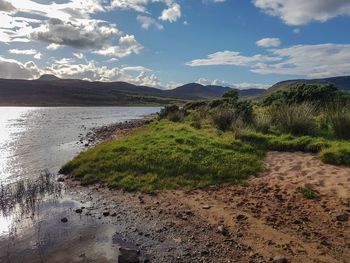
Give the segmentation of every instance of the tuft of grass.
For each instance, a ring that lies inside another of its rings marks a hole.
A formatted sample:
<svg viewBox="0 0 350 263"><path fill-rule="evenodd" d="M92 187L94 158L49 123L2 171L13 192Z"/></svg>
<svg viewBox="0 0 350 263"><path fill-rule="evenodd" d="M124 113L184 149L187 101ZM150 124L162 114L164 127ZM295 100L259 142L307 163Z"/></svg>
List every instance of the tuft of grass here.
<svg viewBox="0 0 350 263"><path fill-rule="evenodd" d="M289 105L285 104L278 107L275 107L270 110L271 119L273 124L283 133L289 133L296 136L305 135L315 135L317 130L317 126L315 121L316 109L313 105L306 103L298 104Z"/></svg>
<svg viewBox="0 0 350 263"><path fill-rule="evenodd" d="M344 143L337 143L333 145L330 147L323 149L320 153L320 159L325 163L336 165L343 165L350 166L350 143L342 142Z"/></svg>
<svg viewBox="0 0 350 263"><path fill-rule="evenodd" d="M225 133L219 135L214 131L202 129L198 130L192 127L187 123L175 123L164 119L150 124L132 135L121 140L107 142L80 154L61 168L60 173L68 174L81 179L82 183L89 184L100 182L105 183L109 186L130 191L138 190L146 192L168 189L175 189L180 187L189 188L198 188L225 183L238 183L261 170L263 153L252 146L241 142L234 139L234 135Z"/></svg>
<svg viewBox="0 0 350 263"><path fill-rule="evenodd" d="M312 189L307 187L301 187L297 188L297 191L303 195L305 197L303 198L310 199L316 199L318 198L318 194Z"/></svg>
<svg viewBox="0 0 350 263"><path fill-rule="evenodd" d="M350 166L350 143L346 141L338 141L323 139L325 138L307 136L295 137L296 136L282 134L282 135L263 134L250 130L243 130L236 134L237 138L262 150L288 151L292 152L297 151L318 153L321 161L328 164Z"/></svg>
<svg viewBox="0 0 350 263"><path fill-rule="evenodd" d="M339 139L350 140L350 104L348 105L347 105L336 104L331 107L328 108L327 113L327 118L329 122L335 137Z"/></svg>

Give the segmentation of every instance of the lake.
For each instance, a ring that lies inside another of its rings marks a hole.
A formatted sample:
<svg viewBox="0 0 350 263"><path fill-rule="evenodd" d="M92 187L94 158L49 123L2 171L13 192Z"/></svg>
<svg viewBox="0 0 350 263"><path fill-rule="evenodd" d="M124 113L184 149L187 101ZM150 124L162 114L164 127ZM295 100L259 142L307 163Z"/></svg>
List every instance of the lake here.
<svg viewBox="0 0 350 263"><path fill-rule="evenodd" d="M115 246L112 241L115 228L109 224L102 224L94 218L80 215L74 212L76 208L82 205L75 193L63 191L58 198L46 198L41 202L34 205L35 212L31 210L24 215L21 206L26 206L26 200L12 209L6 209L3 186L8 187L19 181L37 180L44 171L48 171L53 175L57 174L60 167L80 152L85 149L84 143L80 143L80 138L84 137L91 128L142 118L142 117L159 111L160 107L0 107L0 192L1 196L0 205L0 262L71 262L80 260L79 255L86 254L91 258L102 259L97 262L114 262L117 256ZM60 220L64 217L69 217L69 222L65 224Z"/></svg>

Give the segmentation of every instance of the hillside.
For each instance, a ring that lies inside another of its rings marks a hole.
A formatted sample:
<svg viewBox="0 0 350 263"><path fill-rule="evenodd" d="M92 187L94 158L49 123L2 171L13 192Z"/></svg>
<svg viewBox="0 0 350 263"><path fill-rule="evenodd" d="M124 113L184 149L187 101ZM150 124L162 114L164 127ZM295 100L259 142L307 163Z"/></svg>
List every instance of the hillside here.
<svg viewBox="0 0 350 263"><path fill-rule="evenodd" d="M290 80L279 82L274 85L268 89L263 93L263 95L267 95L272 93L278 90L287 89L298 84L331 84L335 85L338 89L346 91L350 91L350 76L340 76L342 77L337 77L318 79L302 79Z"/></svg>
<svg viewBox="0 0 350 263"><path fill-rule="evenodd" d="M26 80L0 79L0 106L78 106L116 106L139 105L161 105L173 103L183 103L188 100L206 100L219 97L231 88L216 86L205 86L193 83L181 86L172 90L165 90L144 86L139 86L124 82L93 82L75 79L61 79L51 75L44 75L36 80ZM250 90L244 90L246 94Z"/></svg>

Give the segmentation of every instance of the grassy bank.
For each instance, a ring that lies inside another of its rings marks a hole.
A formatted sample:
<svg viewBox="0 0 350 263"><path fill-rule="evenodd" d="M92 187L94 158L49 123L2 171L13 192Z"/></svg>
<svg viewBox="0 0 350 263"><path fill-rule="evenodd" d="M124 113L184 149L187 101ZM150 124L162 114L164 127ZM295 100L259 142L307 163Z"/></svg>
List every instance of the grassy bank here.
<svg viewBox="0 0 350 263"><path fill-rule="evenodd" d="M226 183L234 183L242 181L262 170L262 160L265 152L270 150L279 151L301 151L317 154L322 161L329 164L350 166L350 95L339 97L339 93L334 87L327 85L315 86L311 85L298 87L294 90L276 93L261 102L240 101L235 91L230 91L221 98L213 101L188 103L182 109L175 105L166 107L159 113L159 120L155 121L127 138L117 141L108 142L82 153L63 167L60 172L79 178L85 184L102 182L111 187L149 192L158 190L184 188L197 188Z"/></svg>
<svg viewBox="0 0 350 263"><path fill-rule="evenodd" d="M127 138L117 141L108 142L82 153L63 167L60 172L74 176L81 179L83 183L88 184L99 182L105 182L109 187L122 188L130 191L137 190L148 192L157 190L183 188L198 188L218 184L239 182L258 172L262 169L262 152L256 148L238 141L234 139L234 135L229 133L218 134L215 129L195 129L186 122L178 123L162 120L151 124Z"/></svg>

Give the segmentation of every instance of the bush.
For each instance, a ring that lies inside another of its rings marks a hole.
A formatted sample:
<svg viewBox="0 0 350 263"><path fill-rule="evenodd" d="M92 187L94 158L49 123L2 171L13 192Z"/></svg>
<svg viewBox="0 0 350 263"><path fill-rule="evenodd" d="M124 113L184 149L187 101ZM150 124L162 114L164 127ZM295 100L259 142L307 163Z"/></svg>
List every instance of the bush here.
<svg viewBox="0 0 350 263"><path fill-rule="evenodd" d="M184 105L183 110L187 111L188 110L197 110L202 107L205 107L207 104L207 102L203 101L197 101L193 102L190 102Z"/></svg>
<svg viewBox="0 0 350 263"><path fill-rule="evenodd" d="M307 102L312 102L318 104L324 104L332 101L340 92L334 85L328 84L298 84L288 89L280 90L276 91L267 97L263 100L262 104L266 106L271 105L279 105L300 103Z"/></svg>
<svg viewBox="0 0 350 263"><path fill-rule="evenodd" d="M212 117L215 127L222 131L226 131L231 129L234 121L236 120L236 116L232 110L222 108L213 112Z"/></svg>
<svg viewBox="0 0 350 263"><path fill-rule="evenodd" d="M174 122L178 122L183 120L185 116L186 111L182 109L181 109L176 105L169 105L171 106L166 106L163 108L161 110L159 114L159 118L162 119L166 118Z"/></svg>
<svg viewBox="0 0 350 263"><path fill-rule="evenodd" d="M350 104L345 105L337 104L330 107L328 108L327 113L327 119L330 124L332 131L336 138L349 140L350 138Z"/></svg>
<svg viewBox="0 0 350 263"><path fill-rule="evenodd" d="M167 115L167 119L168 119L173 122L179 122L183 120L185 116L185 115L184 111L180 110L172 112L171 112Z"/></svg>
<svg viewBox="0 0 350 263"><path fill-rule="evenodd" d="M289 133L295 135L313 135L317 132L317 127L314 117L315 119L316 110L314 106L310 104L303 103L298 105L297 104L291 105L283 105L278 107L274 107L270 110L270 114L272 122L281 132L285 133Z"/></svg>
<svg viewBox="0 0 350 263"><path fill-rule="evenodd" d="M225 98L235 101L238 101L239 97L239 94L237 90L233 90L233 89L229 91L225 93L224 93L222 97Z"/></svg>

